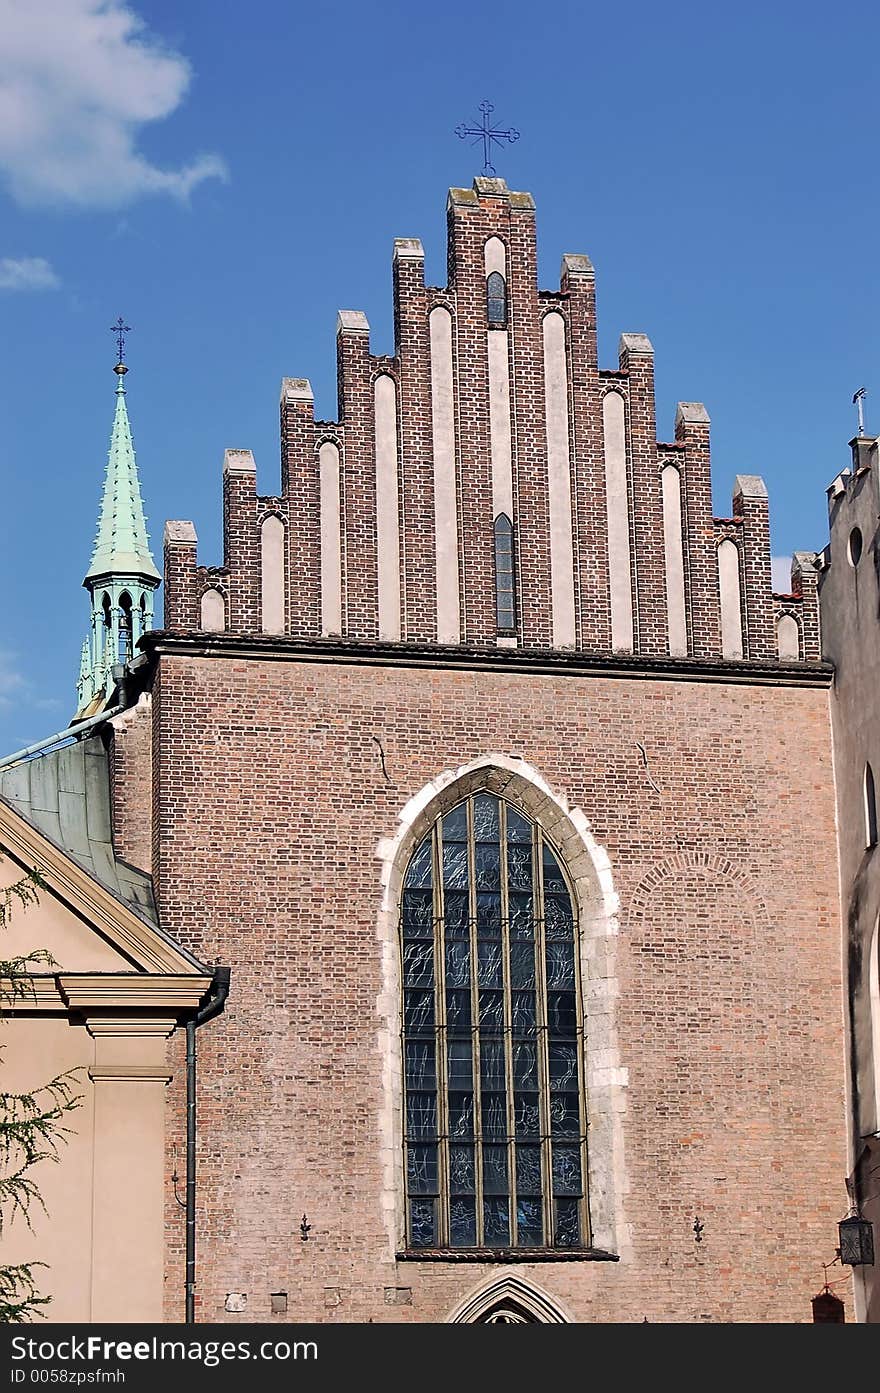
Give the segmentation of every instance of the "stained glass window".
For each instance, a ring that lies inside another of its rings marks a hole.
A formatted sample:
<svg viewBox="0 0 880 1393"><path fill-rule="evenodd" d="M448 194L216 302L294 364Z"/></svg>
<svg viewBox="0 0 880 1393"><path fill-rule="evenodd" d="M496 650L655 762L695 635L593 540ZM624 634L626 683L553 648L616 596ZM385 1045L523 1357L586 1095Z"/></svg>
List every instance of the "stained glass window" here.
<svg viewBox="0 0 880 1393"><path fill-rule="evenodd" d="M504 514L499 514L494 523L495 544L496 614L496 626L499 631L509 633L515 631L515 618L513 538L513 530L511 520Z"/></svg>
<svg viewBox="0 0 880 1393"><path fill-rule="evenodd" d="M576 1248L588 1246L582 1017L577 942L572 896L560 860L539 826L506 800L479 791L440 817L413 855L405 877L401 917L405 1091L407 1243L410 1248Z"/></svg>
<svg viewBox="0 0 880 1393"><path fill-rule="evenodd" d="M507 295L505 279L500 272L492 272L487 279L487 317L489 326L506 328L507 322Z"/></svg>

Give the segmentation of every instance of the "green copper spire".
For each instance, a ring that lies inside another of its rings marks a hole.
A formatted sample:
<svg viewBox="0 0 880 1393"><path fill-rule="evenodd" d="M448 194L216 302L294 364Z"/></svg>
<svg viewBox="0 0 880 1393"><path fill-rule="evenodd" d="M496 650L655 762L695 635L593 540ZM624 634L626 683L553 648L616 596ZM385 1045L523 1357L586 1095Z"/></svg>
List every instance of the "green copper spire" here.
<svg viewBox="0 0 880 1393"><path fill-rule="evenodd" d="M121 319L113 331L120 337L115 412L96 539L90 565L83 583L91 598L91 634L84 645L77 688L79 716L100 710L113 693L125 664L133 657L138 639L153 625L153 594L161 579L151 556L126 401L124 377L128 370L123 360L123 332L128 330Z"/></svg>
<svg viewBox="0 0 880 1393"><path fill-rule="evenodd" d="M127 369L121 361L114 370L117 374L116 407L97 534L90 566L84 581L86 586L96 578L121 573L138 575L159 583L160 577L150 553L133 443L126 405L126 396L123 381Z"/></svg>

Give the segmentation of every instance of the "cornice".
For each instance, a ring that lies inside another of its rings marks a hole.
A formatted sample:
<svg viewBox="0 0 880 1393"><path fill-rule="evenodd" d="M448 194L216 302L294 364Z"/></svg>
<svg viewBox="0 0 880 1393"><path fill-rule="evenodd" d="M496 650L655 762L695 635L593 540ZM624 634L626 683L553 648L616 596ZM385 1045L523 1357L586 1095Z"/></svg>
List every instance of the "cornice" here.
<svg viewBox="0 0 880 1393"><path fill-rule="evenodd" d="M174 1076L169 1070L149 1065L138 1066L138 1065L103 1066L91 1065L88 1070L88 1075L92 1082L118 1083L123 1082L153 1082L167 1085Z"/></svg>
<svg viewBox="0 0 880 1393"><path fill-rule="evenodd" d="M337 639L304 639L224 633L152 631L139 641L153 663L163 657L188 657L281 662L299 662L459 671L488 671L509 674L719 683L723 684L829 688L833 678L833 665L822 661L733 660L691 657L683 658L546 649L456 647Z"/></svg>
<svg viewBox="0 0 880 1393"><path fill-rule="evenodd" d="M167 1035L180 1018L197 1010L211 986L212 976L199 974L179 975L144 973L64 973L34 975L25 979L24 990L14 998L3 1002L3 1014L10 1015L66 1011L85 1016L91 1033L129 1033L139 1035L154 1033L152 1025ZM91 1012L126 1012L126 1030L121 1030L119 1020L100 1015L90 1020ZM165 1012L161 1020L151 1020L135 1012Z"/></svg>
<svg viewBox="0 0 880 1393"><path fill-rule="evenodd" d="M57 978L61 994L66 1005L73 1010L84 1011L119 1008L145 1010L167 1009L185 1011L196 1010L211 985L211 976L192 975L128 974L78 974L58 973Z"/></svg>

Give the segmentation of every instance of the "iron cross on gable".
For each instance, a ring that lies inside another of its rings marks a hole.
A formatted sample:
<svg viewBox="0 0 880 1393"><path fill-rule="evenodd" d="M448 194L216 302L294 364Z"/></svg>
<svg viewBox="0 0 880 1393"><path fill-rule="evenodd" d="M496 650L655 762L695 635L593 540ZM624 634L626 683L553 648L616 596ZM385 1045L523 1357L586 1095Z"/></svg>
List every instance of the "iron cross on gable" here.
<svg viewBox="0 0 880 1393"><path fill-rule="evenodd" d="M482 116L482 124L478 126L470 126L462 121L456 128L456 134L462 139L471 138L472 145L482 141L484 157L483 175L491 177L497 175L491 160L492 145L507 142L511 144L518 140L520 133L514 128L502 129L491 124L491 114L495 109L492 103L485 100L478 106Z"/></svg>
<svg viewBox="0 0 880 1393"><path fill-rule="evenodd" d="M121 315L116 323L111 328L111 332L117 337L118 351L118 363L124 363L125 341L125 335L131 331L131 326L126 325Z"/></svg>

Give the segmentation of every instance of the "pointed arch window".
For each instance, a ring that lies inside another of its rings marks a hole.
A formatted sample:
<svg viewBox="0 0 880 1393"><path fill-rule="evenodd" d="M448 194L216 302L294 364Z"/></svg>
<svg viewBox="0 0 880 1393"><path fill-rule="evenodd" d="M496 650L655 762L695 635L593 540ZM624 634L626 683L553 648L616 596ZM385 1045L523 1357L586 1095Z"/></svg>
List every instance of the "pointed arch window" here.
<svg viewBox="0 0 880 1393"><path fill-rule="evenodd" d="M518 1306L515 1302L507 1301L500 1301L491 1310L481 1317L478 1323L511 1323L515 1324L536 1323L534 1317Z"/></svg>
<svg viewBox="0 0 880 1393"><path fill-rule="evenodd" d="M438 819L412 856L404 881L401 922L403 981L407 1243L408 1249L571 1249L589 1246L581 995L573 897L558 855L539 826L508 801L482 791L468 797Z"/></svg>
<svg viewBox="0 0 880 1393"><path fill-rule="evenodd" d="M501 634L514 634L516 625L513 544L513 529L511 520L507 515L502 513L495 519L494 530L495 555L496 605L496 627Z"/></svg>
<svg viewBox="0 0 880 1393"><path fill-rule="evenodd" d="M100 637L100 656L102 661L114 661L113 654L112 611L112 604L109 594L105 592L102 597L101 604L101 613L103 625Z"/></svg>
<svg viewBox="0 0 880 1393"><path fill-rule="evenodd" d="M490 327L503 328L507 326L508 313L507 306L507 290L504 276L499 271L494 271L487 277L487 319Z"/></svg>
<svg viewBox="0 0 880 1393"><path fill-rule="evenodd" d="M126 592L122 592L119 603L119 629L118 662L124 664L129 661L132 655L132 601L130 595Z"/></svg>

